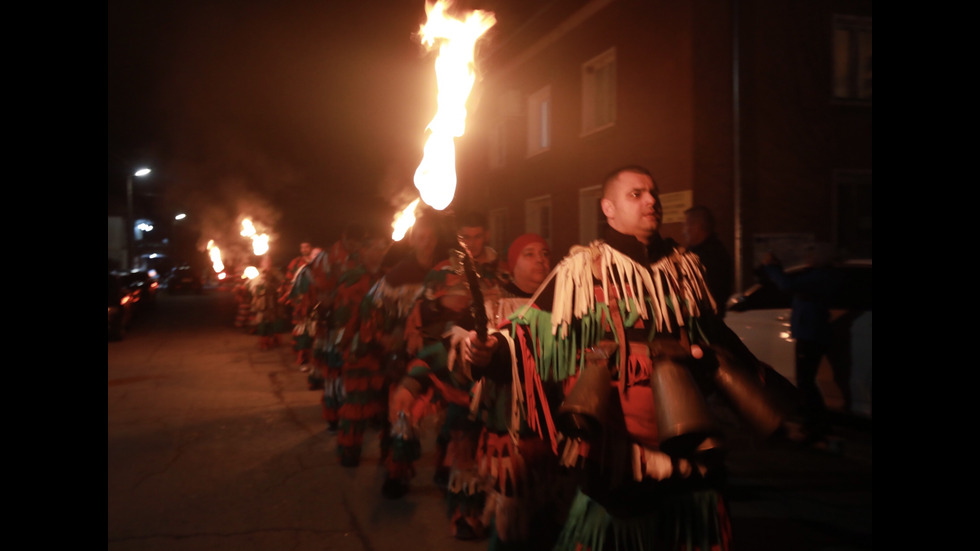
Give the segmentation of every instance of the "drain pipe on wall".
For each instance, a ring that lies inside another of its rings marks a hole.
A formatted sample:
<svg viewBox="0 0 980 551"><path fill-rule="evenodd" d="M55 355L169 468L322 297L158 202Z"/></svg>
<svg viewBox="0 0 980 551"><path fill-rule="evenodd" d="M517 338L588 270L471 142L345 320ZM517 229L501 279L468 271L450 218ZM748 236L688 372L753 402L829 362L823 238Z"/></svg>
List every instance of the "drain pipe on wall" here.
<svg viewBox="0 0 980 551"><path fill-rule="evenodd" d="M733 144L734 234L735 289L739 291L744 289L743 278L744 254L745 247L744 238L742 199L741 146L740 91L740 4L739 0L732 0L732 77L733 86L732 90L733 106Z"/></svg>

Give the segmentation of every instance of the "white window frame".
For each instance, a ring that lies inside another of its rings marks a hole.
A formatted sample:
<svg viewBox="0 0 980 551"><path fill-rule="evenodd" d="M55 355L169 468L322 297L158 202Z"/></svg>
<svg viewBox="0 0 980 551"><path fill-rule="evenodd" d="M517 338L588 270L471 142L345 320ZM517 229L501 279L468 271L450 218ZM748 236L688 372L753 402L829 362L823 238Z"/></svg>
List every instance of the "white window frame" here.
<svg viewBox="0 0 980 551"><path fill-rule="evenodd" d="M504 121L500 120L495 123L489 131L488 142L488 164L491 169L497 169L505 167L507 161L505 131L506 133L506 125Z"/></svg>
<svg viewBox="0 0 980 551"><path fill-rule="evenodd" d="M491 246L501 254L506 256L510 241L508 233L508 208L504 207L503 208L491 209L488 218L488 227Z"/></svg>
<svg viewBox="0 0 980 551"><path fill-rule="evenodd" d="M832 87L834 100L867 103L872 102L872 21L870 17L835 15L833 31L833 76Z"/></svg>
<svg viewBox="0 0 980 551"><path fill-rule="evenodd" d="M551 146L551 125L552 111L550 86L546 86L527 96L527 156L530 157L548 151Z"/></svg>
<svg viewBox="0 0 980 551"><path fill-rule="evenodd" d="M614 126L616 119L616 48L611 48L584 63L581 68L582 88L582 136Z"/></svg>
<svg viewBox="0 0 980 551"><path fill-rule="evenodd" d="M552 197L548 195L525 199L525 228L527 233L535 233L543 237L551 246L553 220Z"/></svg>

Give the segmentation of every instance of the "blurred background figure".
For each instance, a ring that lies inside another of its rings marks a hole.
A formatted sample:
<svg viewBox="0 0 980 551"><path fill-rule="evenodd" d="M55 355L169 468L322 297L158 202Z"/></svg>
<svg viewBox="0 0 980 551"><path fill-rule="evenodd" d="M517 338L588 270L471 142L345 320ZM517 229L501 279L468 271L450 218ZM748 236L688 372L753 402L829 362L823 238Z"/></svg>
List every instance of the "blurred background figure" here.
<svg viewBox="0 0 980 551"><path fill-rule="evenodd" d="M377 231L368 230L356 251L357 265L340 275L330 309L329 326L331 354L339 358L342 390L337 413L338 425L337 449L340 462L343 466L352 467L359 465L365 432L370 424L383 425L387 395L380 357L369 347L363 346L358 337L360 326L360 308L364 298L377 281L384 275L381 265L390 244L390 238Z"/></svg>
<svg viewBox="0 0 980 551"><path fill-rule="evenodd" d="M301 241L299 248L299 255L293 258L287 265L279 292L280 303L284 306L285 314L292 324L294 328L303 326L306 322L309 312L304 309L300 294L293 294L293 288L297 276L304 267L310 262L314 255L314 249L310 241ZM296 364L301 366L306 365L310 362L310 350L312 346L312 337L304 334L302 330L293 332L292 342L293 350L297 353Z"/></svg>
<svg viewBox="0 0 980 551"><path fill-rule="evenodd" d="M382 496L394 499L404 496L415 473L414 463L421 455L418 423L427 411L433 388L426 376L414 377L409 365L406 336L406 325L428 273L445 255L449 241L437 214L428 213L418 217L407 236L409 247L404 252L385 258L381 268L394 259L396 263L378 280L365 297L361 305L359 342L379 355L389 394L386 425L382 432L382 454L387 473L382 488Z"/></svg>
<svg viewBox="0 0 980 551"><path fill-rule="evenodd" d="M686 248L698 256L705 268L704 278L717 306L719 316L724 316L726 302L733 292L734 278L734 264L731 256L715 233L715 223L713 213L705 206L695 206L686 210L683 231Z"/></svg>
<svg viewBox="0 0 980 551"><path fill-rule="evenodd" d="M263 349L273 348L279 344L279 334L287 331L288 324L283 305L279 301L278 292L284 276L272 263L270 258L267 256L262 259L261 270L258 276L252 280L249 286L255 332L259 337L259 346Z"/></svg>
<svg viewBox="0 0 980 551"><path fill-rule="evenodd" d="M290 260L285 269L283 281L279 290L280 300L285 306L287 315L291 320L293 306L289 296L294 279L299 270L311 260L313 248L310 241L304 240L299 244L299 255Z"/></svg>
<svg viewBox="0 0 980 551"><path fill-rule="evenodd" d="M821 361L826 356L831 365L835 379L845 399L845 409L850 407L849 362L848 356L833 353L835 346L831 314L832 302L843 286L843 274L835 264L836 259L833 247L826 243L817 243L807 251L807 269L790 275L784 272L781 262L769 252L763 260L764 273L783 291L792 293L791 312L791 333L795 341L795 367L796 383L802 395L803 432L807 442L818 445L825 444L830 428L826 406L816 380Z"/></svg>

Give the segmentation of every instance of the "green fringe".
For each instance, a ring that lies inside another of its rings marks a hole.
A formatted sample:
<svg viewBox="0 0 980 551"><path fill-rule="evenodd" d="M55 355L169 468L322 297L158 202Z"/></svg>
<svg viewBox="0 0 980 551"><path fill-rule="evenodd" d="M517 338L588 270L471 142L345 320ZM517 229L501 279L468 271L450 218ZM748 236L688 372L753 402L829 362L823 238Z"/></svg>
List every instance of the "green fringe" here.
<svg viewBox="0 0 980 551"><path fill-rule="evenodd" d="M709 490L662 497L662 507L648 514L625 518L614 517L604 507L581 492L574 498L565 525L554 548L555 551L574 551L580 547L591 551L660 549L679 550L711 549L713 544L719 544L727 539L726 519L719 518L719 493Z"/></svg>
<svg viewBox="0 0 980 551"><path fill-rule="evenodd" d="M530 341L538 344L533 353L539 375L543 381L562 381L577 374L584 367L586 359L585 351L609 335L606 329L607 322L612 318L608 303L596 303L594 309L580 319L575 320L575 327L568 329L566 338L551 334L551 312L535 309L529 309L525 312L516 312L509 317L512 323L526 327L529 332ZM633 327L641 318L634 297L626 301L620 301L618 305L619 313L627 328ZM684 329L692 342L708 343L709 341L702 325L697 318L688 318ZM651 340L658 335L659 320L655 320L651 324L647 339ZM648 309L659 316L659 311L653 307L651 299L646 301ZM619 345L619 336L612 332L612 336ZM671 299L668 297L668 307L672 309Z"/></svg>
<svg viewBox="0 0 980 551"><path fill-rule="evenodd" d="M421 456L421 448L420 441L416 439L406 440L395 436L391 441L391 446L390 451L392 459L397 462L404 463L410 463L418 460Z"/></svg>
<svg viewBox="0 0 980 551"><path fill-rule="evenodd" d="M448 492L446 497L447 509L447 513L450 518L458 511L465 516L477 516L482 513L486 503L486 492L475 492L477 493L468 494L464 492Z"/></svg>
<svg viewBox="0 0 980 551"><path fill-rule="evenodd" d="M367 271L363 265L359 265L354 268L342 272L338 279L338 286L349 286L353 283L357 283Z"/></svg>

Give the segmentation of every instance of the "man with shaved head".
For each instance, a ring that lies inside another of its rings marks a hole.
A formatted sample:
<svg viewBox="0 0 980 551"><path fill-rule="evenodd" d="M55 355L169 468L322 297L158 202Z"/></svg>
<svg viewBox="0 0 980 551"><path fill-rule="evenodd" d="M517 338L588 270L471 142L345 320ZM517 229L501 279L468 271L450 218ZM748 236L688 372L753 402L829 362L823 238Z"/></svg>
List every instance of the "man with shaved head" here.
<svg viewBox="0 0 980 551"><path fill-rule="evenodd" d="M567 514L553 550L607 549L730 549L731 534L726 500L721 492L724 472L719 435L705 397L733 391L718 372L752 382L759 364L717 316L698 257L660 235L663 214L657 184L650 172L642 166L625 166L606 175L600 206L608 224L603 239L571 249L539 292L533 306L513 313L510 327L481 341L471 334L465 357L482 368L485 376L501 384L516 380L527 422L549 445L561 465L579 474L578 492L567 504L556 499L552 514ZM750 402L763 397L753 389L738 396ZM564 396L554 397L548 390L559 382ZM775 431L774 426L764 426L759 432ZM529 519L537 527L542 519Z"/></svg>

